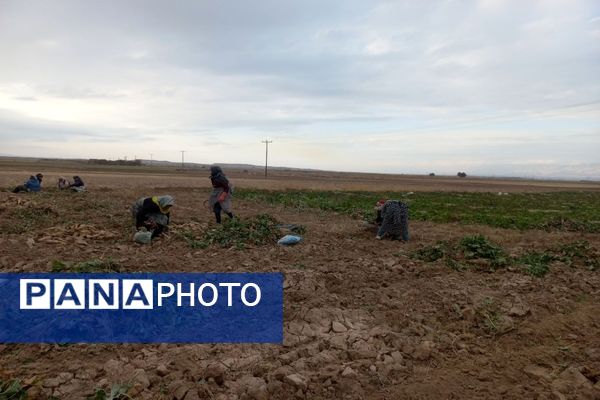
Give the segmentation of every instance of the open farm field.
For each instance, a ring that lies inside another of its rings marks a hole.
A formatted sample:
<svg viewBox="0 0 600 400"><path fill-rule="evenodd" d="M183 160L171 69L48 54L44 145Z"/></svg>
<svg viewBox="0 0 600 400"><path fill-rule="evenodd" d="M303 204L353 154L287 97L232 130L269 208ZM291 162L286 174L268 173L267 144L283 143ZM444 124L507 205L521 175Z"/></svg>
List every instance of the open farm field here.
<svg viewBox="0 0 600 400"><path fill-rule="evenodd" d="M90 399L128 398L139 399L478 399L600 399L600 192L596 183L540 182L353 174L319 177L318 173L276 172L269 181L239 170L228 175L236 187L233 209L238 219L218 227L205 202L210 191L208 178L200 173L134 173L127 171L80 171L89 189L85 193L62 192L52 187L58 176L76 174L72 169L44 170L44 192L14 195L6 189L31 173L19 166L1 171L0 175L0 272L284 272L284 341L283 345L183 344L74 344L0 345L0 399ZM171 193L176 199L169 233L146 246L134 244L129 207L138 197ZM410 242L374 240L375 232L365 221L372 218L372 206L380 198L402 198L410 207ZM277 246L277 223L301 225L304 241L293 247Z"/></svg>
<svg viewBox="0 0 600 400"><path fill-rule="evenodd" d="M496 193L500 192L519 193L568 191L600 191L600 181L533 180L512 178L483 178L475 177L459 178L455 176L430 176L358 173L285 169L269 169L269 179L264 179L264 170L260 168L225 168L238 188L273 190L351 191L400 192L485 192ZM59 176L69 177L76 174L84 176L89 184L95 187L145 189L167 187L202 188L210 187L208 168L190 168L183 170L174 167L148 166L106 166L92 165L82 162L59 160L33 161L12 160L0 157L0 187L10 187L19 184L29 176L40 172L44 173L47 185L54 186Z"/></svg>

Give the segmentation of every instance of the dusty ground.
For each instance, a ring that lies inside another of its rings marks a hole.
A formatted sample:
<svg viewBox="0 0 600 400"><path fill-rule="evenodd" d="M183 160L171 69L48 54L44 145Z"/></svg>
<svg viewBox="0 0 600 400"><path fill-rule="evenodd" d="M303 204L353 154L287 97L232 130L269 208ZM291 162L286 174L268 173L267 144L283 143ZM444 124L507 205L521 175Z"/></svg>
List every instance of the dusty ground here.
<svg viewBox="0 0 600 400"><path fill-rule="evenodd" d="M185 272L198 271L282 271L286 275L284 345L0 345L0 379L18 378L28 384L31 398L79 399L93 394L95 389L122 382L133 385L128 394L135 399L326 399L337 398L360 399L600 399L600 272L555 265L545 278L533 278L513 269L494 272L453 271L441 263L431 265L409 258L408 252L427 244L475 233L485 234L515 254L530 248L539 249L583 239L600 249L600 236L591 234L520 231L450 224L411 223L412 242L375 241L359 222L343 215L292 210L241 201L234 202L236 214L245 217L267 212L282 222L303 224L308 229L303 243L290 249L271 245L240 250L213 247L195 251L173 234L145 248L131 242L128 207L138 196L155 194L151 188L165 186L166 180L138 177L131 189L94 189L83 195L50 191L36 195L0 194L0 271L49 271L51 260L76 261L112 257L127 271ZM173 215L173 230L202 227L212 219L202 204L208 193L200 180L192 185L175 182L173 188L158 191L175 195L178 203ZM21 207L38 210L59 223L17 234L8 210ZM497 317L495 330L486 329L485 317L492 309ZM108 184L114 177L89 175L88 183ZM2 174L0 186L17 175Z"/></svg>

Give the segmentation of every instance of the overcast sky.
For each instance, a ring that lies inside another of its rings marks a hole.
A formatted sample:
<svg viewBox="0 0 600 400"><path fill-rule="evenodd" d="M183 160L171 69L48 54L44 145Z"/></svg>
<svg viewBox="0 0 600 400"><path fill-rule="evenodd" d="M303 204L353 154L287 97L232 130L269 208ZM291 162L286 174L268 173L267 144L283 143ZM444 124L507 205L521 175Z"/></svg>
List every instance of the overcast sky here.
<svg viewBox="0 0 600 400"><path fill-rule="evenodd" d="M473 175L548 176L571 178L600 178L600 1L592 0L366 1L362 0L242 1L42 1L0 0L0 155L93 158L149 158L180 161L180 150L186 150L186 162L264 163L264 138L272 139L269 162L274 165L353 171L454 174L461 170Z"/></svg>

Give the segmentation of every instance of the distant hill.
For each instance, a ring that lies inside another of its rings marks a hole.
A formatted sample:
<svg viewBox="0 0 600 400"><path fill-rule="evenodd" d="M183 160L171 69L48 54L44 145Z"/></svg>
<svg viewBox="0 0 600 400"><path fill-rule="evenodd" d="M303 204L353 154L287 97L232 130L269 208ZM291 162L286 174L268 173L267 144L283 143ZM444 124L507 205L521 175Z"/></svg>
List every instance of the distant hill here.
<svg viewBox="0 0 600 400"><path fill-rule="evenodd" d="M138 159L134 160L108 160L105 166L90 159L72 158L55 158L25 157L0 155L0 162L10 166L12 162L38 164L44 163L54 168L68 165L73 168L111 168L115 166L126 168L122 171L133 171L137 168L144 170L152 169L158 173L164 173L181 170L181 162L176 162L160 160ZM589 175L578 176L566 170L562 173L552 174L545 176L538 176L530 173L519 176L489 175L481 175L469 172L467 179L528 180L534 180L545 181L550 180L559 181L600 182L595 172L600 168L600 163L588 164ZM269 166L269 171L280 172L288 171L293 172L327 174L339 174L394 175L427 176L431 179L436 179L455 175L436 174L431 177L429 171L423 174L415 173L400 173L345 171L336 171L306 168L299 168L275 166ZM215 163L227 170L237 170L257 174L264 172L264 165L260 165L233 163ZM185 171L190 173L206 171L214 164L185 162L184 167Z"/></svg>
<svg viewBox="0 0 600 400"><path fill-rule="evenodd" d="M221 163L209 164L184 162L184 168L201 169L208 169L212 165L218 165L226 169L247 170L264 170L264 165L243 164L231 163ZM142 165L146 165L179 167L181 166L181 162L176 162L142 159ZM294 171L320 171L316 169L297 168L276 166L268 166L269 170Z"/></svg>
<svg viewBox="0 0 600 400"><path fill-rule="evenodd" d="M3 155L0 154L0 160L4 161L39 162L67 162L71 163L100 164L101 159L61 158L20 157L19 156ZM181 162L175 162L159 160L136 159L141 165L146 166L181 168ZM226 169L230 169L254 171L260 171L264 170L264 165L241 164L233 163L215 163ZM322 171L317 169L295 168L289 167L269 166L269 170L288 171ZM184 162L184 169L208 169L212 164ZM123 162L123 164L129 165L133 164L134 160L115 160L105 160L109 164L120 165L119 161Z"/></svg>

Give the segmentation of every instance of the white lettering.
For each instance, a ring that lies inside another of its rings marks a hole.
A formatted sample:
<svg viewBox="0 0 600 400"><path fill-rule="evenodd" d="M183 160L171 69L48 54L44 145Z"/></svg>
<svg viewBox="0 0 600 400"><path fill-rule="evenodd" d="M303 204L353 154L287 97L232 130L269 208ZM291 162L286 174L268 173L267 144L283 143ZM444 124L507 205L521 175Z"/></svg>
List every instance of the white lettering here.
<svg viewBox="0 0 600 400"><path fill-rule="evenodd" d="M222 287L227 287L228 289L228 293L227 297L228 301L227 305L230 307L232 306L232 287L238 287L242 285L239 283L219 283L219 286Z"/></svg>
<svg viewBox="0 0 600 400"><path fill-rule="evenodd" d="M243 286L241 292L241 298L245 306L252 307L256 305L260 302L261 296L261 291L258 285L257 285L253 283L248 283ZM246 291L248 287L251 287L255 289L256 295L255 301L251 303L247 301L246 296Z"/></svg>
<svg viewBox="0 0 600 400"><path fill-rule="evenodd" d="M212 306L217 302L218 298L218 290L216 286L214 284L210 283L204 283L199 287L198 292L198 298L200 303L204 306ZM205 302L203 296L203 291L205 287L209 287L213 292L213 298L211 302Z"/></svg>

